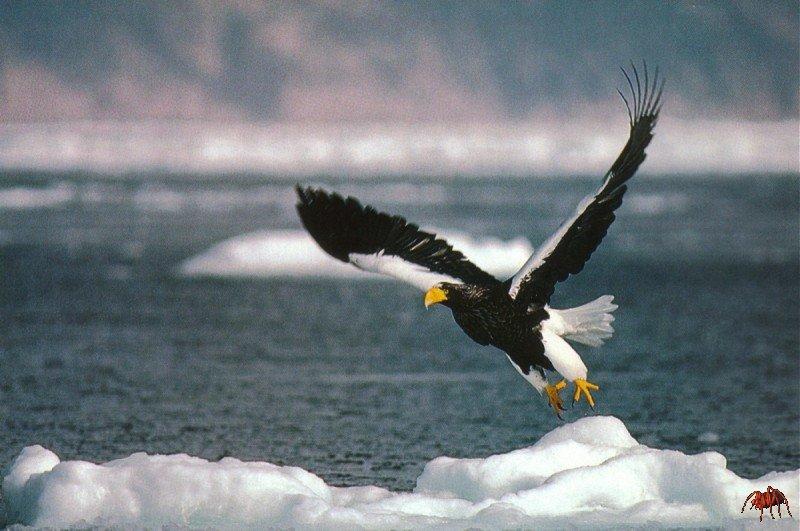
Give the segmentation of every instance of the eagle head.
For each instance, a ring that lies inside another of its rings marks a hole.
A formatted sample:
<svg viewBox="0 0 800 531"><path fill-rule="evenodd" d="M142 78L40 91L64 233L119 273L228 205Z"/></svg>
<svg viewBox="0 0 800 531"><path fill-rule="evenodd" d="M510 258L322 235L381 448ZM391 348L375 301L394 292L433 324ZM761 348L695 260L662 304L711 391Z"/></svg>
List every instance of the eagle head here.
<svg viewBox="0 0 800 531"><path fill-rule="evenodd" d="M451 308L453 304L457 304L462 298L462 291L463 285L442 282L435 285L428 290L425 295L424 303L427 308L434 304L440 303Z"/></svg>

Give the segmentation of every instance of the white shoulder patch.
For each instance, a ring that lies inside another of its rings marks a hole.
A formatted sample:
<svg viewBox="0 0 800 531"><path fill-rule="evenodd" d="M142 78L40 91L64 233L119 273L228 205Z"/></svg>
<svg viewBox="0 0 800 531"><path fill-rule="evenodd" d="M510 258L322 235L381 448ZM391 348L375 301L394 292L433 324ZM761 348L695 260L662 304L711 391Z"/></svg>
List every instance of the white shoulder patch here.
<svg viewBox="0 0 800 531"><path fill-rule="evenodd" d="M597 195L603 187L602 185L597 192L586 197L581 201L570 218L563 222L559 228L539 247L536 250L528 260L514 276L509 289L509 294L512 299L515 298L522 284L526 279L530 273L534 271L542 265L547 257L553 252L572 225L583 213L586 209L595 199Z"/></svg>

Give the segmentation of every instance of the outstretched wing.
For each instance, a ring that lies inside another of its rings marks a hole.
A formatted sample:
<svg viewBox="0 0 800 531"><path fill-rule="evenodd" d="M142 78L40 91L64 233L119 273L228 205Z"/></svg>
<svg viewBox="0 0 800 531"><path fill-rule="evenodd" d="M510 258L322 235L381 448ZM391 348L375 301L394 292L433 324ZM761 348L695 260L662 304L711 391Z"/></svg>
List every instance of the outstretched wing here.
<svg viewBox="0 0 800 531"><path fill-rule="evenodd" d="M356 199L312 188L302 188L297 185L296 189L299 199L297 210L304 226L324 251L339 260L350 263L362 270L385 274L407 282L423 290L427 290L438 282L463 283L486 285L499 284L498 280L478 267L444 240L421 230L401 217L382 213L369 206L362 206Z"/></svg>
<svg viewBox="0 0 800 531"><path fill-rule="evenodd" d="M554 291L556 283L567 279L569 275L580 272L605 235L615 218L614 211L621 205L623 196L627 188L625 184L634 174L646 157L645 150L651 140L660 109L664 82L659 80L657 69L651 83L645 64L642 78L633 65L633 81L624 69L622 70L630 88L632 105L619 90L627 108L630 122L630 136L623 150L605 176L602 184L596 193L585 198L578 206L574 214L551 236L544 243L512 278L507 281L510 296L521 304L547 304Z"/></svg>

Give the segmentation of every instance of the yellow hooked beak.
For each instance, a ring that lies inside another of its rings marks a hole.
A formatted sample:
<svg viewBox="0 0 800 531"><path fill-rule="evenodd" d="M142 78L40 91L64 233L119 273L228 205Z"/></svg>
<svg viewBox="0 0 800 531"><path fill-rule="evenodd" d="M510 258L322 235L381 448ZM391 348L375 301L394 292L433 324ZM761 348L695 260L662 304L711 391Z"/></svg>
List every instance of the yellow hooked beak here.
<svg viewBox="0 0 800 531"><path fill-rule="evenodd" d="M432 305L447 300L447 295L442 289L437 287L433 287L426 292L424 300L425 307L428 308Z"/></svg>

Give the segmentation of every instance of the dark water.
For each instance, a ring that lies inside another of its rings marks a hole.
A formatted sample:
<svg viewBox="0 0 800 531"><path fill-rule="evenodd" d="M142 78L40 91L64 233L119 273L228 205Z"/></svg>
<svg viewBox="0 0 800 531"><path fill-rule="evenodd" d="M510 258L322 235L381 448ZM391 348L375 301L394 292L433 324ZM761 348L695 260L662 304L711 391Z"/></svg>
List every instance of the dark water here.
<svg viewBox="0 0 800 531"><path fill-rule="evenodd" d="M258 229L298 227L290 187L281 183L190 184L179 181L118 182L76 177L6 177L0 179L0 437L0 464L5 465L26 445L41 443L64 458L106 461L138 451L192 454L215 460L225 455L301 466L338 485L374 484L409 490L425 462L438 455L483 456L529 445L558 424L543 401L498 352L469 342L444 309L423 311L420 292L395 282L314 279L201 280L181 278L175 271L180 261L225 238ZM597 412L621 417L635 437L645 444L693 453L711 449L723 453L736 473L750 477L800 467L799 364L798 178L751 177L731 179L638 179L602 248L581 275L558 288L554 307L584 302L609 292L619 301L615 337L600 350L581 349L594 380L601 385ZM538 244L595 184L585 179L569 180L332 184L363 199L430 225L507 238L521 234ZM584 406L568 412L568 421L590 413Z"/></svg>

